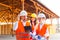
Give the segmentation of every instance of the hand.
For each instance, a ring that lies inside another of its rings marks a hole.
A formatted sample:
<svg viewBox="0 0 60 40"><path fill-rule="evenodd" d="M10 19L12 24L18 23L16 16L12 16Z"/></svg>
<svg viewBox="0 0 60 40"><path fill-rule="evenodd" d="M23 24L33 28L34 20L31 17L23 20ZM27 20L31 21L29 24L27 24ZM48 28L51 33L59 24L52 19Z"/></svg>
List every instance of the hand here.
<svg viewBox="0 0 60 40"><path fill-rule="evenodd" d="M48 40L49 38L49 36L43 36Z"/></svg>
<svg viewBox="0 0 60 40"><path fill-rule="evenodd" d="M36 32L33 32L33 35L36 35Z"/></svg>

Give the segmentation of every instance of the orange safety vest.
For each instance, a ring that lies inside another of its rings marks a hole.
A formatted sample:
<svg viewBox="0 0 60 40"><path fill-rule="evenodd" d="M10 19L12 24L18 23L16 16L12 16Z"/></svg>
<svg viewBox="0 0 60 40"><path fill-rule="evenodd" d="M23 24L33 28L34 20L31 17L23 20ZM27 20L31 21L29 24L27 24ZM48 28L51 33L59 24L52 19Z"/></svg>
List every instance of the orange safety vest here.
<svg viewBox="0 0 60 40"><path fill-rule="evenodd" d="M43 26L41 30L40 28L40 24L39 24L37 29L36 32L38 34L41 36L44 36L45 32L46 34L47 26L49 25L45 24Z"/></svg>
<svg viewBox="0 0 60 40"><path fill-rule="evenodd" d="M16 31L16 40L30 40L30 38L29 35L30 37L29 33L26 33L23 25L21 21L18 22L18 27ZM27 23L27 22L26 21L26 23Z"/></svg>
<svg viewBox="0 0 60 40"><path fill-rule="evenodd" d="M34 29L35 25L31 24L32 28L31 26L32 30L33 33Z"/></svg>
<svg viewBox="0 0 60 40"><path fill-rule="evenodd" d="M34 25L32 25L32 31L34 31Z"/></svg>

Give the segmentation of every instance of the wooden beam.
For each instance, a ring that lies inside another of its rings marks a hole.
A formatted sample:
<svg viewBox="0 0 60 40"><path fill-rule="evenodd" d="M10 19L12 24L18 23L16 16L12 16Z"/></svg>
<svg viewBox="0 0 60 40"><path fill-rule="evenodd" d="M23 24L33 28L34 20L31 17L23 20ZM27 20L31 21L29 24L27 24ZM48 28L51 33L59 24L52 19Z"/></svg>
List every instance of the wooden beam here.
<svg viewBox="0 0 60 40"><path fill-rule="evenodd" d="M0 5L7 7L11 9L12 9L12 6L7 5L2 3L0 3ZM16 8L15 11L18 11L16 10L21 11L20 9Z"/></svg>
<svg viewBox="0 0 60 40"><path fill-rule="evenodd" d="M53 16L54 14L55 16L54 15L55 18L58 17L56 14L48 10L43 6L42 7L42 3L41 5L33 0L31 0L32 2L37 3L37 7L38 7L40 11L40 8L43 12L44 9L44 12L49 12L45 14L49 14ZM45 11L46 10L48 11Z"/></svg>
<svg viewBox="0 0 60 40"><path fill-rule="evenodd" d="M9 8L13 8L10 6L6 5L2 3L0 3L0 5L2 5Z"/></svg>
<svg viewBox="0 0 60 40"><path fill-rule="evenodd" d="M35 10L35 7L31 6L27 3L25 1L25 10L28 10L26 11L33 13L31 12L35 12L36 8Z"/></svg>
<svg viewBox="0 0 60 40"><path fill-rule="evenodd" d="M21 0L22 4L22 10L24 10L24 1L26 0Z"/></svg>
<svg viewBox="0 0 60 40"><path fill-rule="evenodd" d="M38 10L37 3L32 0L29 1L33 2L34 5L36 9L36 14L38 14Z"/></svg>

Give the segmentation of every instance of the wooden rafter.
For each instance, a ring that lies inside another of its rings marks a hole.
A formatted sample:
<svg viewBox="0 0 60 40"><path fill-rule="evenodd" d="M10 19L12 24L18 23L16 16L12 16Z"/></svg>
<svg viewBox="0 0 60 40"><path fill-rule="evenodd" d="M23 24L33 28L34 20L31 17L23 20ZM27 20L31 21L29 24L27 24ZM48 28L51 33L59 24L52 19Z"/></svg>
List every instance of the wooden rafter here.
<svg viewBox="0 0 60 40"><path fill-rule="evenodd" d="M56 14L48 10L48 9L45 8L41 3L40 4L38 2L34 0L27 0L27 3L26 0L24 1L24 6L25 8L24 8L28 12L32 13L32 12L36 12L37 14L38 10L39 10L45 13L45 14L49 15L49 18L54 18L55 17L55 18L58 17ZM20 3L22 1L20 0L20 2L17 2L17 4L15 3L15 1L13 2L13 7L15 7L15 9L13 11L14 13L19 13L21 11L22 5L20 5L20 8L19 8L19 4L22 4L22 3ZM0 3L0 5L7 7L8 8L12 9L12 5L9 4L9 5L6 5L6 4ZM16 5L18 5L17 7ZM16 5L15 5L16 4Z"/></svg>

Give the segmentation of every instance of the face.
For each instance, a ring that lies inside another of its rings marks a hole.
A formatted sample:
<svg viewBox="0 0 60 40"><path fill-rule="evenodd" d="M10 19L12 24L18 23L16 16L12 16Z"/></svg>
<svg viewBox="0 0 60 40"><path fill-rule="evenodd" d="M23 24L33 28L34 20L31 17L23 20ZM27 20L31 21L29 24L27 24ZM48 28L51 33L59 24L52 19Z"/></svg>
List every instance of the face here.
<svg viewBox="0 0 60 40"><path fill-rule="evenodd" d="M35 19L35 18L31 18L31 19L34 23Z"/></svg>
<svg viewBox="0 0 60 40"><path fill-rule="evenodd" d="M45 23L45 19L46 20L43 16L43 18L38 18L38 21L41 23Z"/></svg>
<svg viewBox="0 0 60 40"><path fill-rule="evenodd" d="M21 16L20 19L22 20L26 20L27 18L27 16Z"/></svg>

